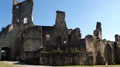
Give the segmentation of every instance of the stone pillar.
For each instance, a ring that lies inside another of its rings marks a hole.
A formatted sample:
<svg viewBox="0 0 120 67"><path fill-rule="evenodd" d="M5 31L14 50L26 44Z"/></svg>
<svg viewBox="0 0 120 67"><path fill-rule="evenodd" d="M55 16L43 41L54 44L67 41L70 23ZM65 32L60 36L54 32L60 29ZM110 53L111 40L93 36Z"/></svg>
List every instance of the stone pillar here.
<svg viewBox="0 0 120 67"><path fill-rule="evenodd" d="M0 49L0 61L1 59L1 47Z"/></svg>
<svg viewBox="0 0 120 67"><path fill-rule="evenodd" d="M97 22L96 28L93 33L94 37L97 38L102 39L102 32L101 23L99 22Z"/></svg>

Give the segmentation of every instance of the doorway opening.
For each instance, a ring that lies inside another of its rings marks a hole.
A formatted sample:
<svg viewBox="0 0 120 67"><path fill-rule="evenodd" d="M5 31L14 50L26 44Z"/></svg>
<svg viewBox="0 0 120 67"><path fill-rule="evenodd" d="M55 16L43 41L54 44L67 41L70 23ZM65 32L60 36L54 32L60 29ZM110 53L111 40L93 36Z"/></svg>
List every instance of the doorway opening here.
<svg viewBox="0 0 120 67"><path fill-rule="evenodd" d="M1 60L10 60L11 58L11 48L7 47L3 47L1 51Z"/></svg>

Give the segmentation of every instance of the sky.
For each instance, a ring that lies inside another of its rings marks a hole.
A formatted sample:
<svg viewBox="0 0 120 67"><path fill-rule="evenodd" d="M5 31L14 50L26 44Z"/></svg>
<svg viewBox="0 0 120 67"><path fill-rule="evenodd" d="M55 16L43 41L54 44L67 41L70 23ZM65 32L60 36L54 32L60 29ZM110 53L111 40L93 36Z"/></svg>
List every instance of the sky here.
<svg viewBox="0 0 120 67"><path fill-rule="evenodd" d="M33 12L34 20L33 20L35 25L52 26L55 24L56 12L58 10L65 11L66 16L65 20L66 20L67 27L70 29L80 28L82 34L82 38L84 38L87 34L93 35L93 31L95 30L96 26L96 22L101 22L102 26L102 35L103 39L105 39L109 40L114 41L114 35L116 34L120 34L120 0L34 0L34 8ZM12 23L12 1L14 0L1 0L0 5L0 30L7 25ZM24 1L22 0L17 0L20 1Z"/></svg>

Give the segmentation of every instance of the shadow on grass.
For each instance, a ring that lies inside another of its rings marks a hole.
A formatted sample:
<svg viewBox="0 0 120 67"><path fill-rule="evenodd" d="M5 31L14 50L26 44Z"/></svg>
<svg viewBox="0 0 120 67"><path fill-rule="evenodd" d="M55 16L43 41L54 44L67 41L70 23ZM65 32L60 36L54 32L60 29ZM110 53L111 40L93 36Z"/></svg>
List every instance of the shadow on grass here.
<svg viewBox="0 0 120 67"><path fill-rule="evenodd" d="M7 61L5 62L12 63L14 65L22 67L120 67L120 65L62 65L64 66L60 65L61 66L53 65L55 66L49 65L37 65L24 62L16 61Z"/></svg>
<svg viewBox="0 0 120 67"><path fill-rule="evenodd" d="M34 66L37 67L60 67L58 66L53 66L45 65L33 64L21 61L17 61L19 62L14 63L14 65L23 66L34 67Z"/></svg>

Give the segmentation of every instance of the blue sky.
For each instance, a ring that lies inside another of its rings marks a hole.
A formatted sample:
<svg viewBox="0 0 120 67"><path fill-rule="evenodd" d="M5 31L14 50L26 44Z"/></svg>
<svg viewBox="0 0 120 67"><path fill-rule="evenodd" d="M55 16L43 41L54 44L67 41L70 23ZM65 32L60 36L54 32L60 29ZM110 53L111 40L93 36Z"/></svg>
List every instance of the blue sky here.
<svg viewBox="0 0 120 67"><path fill-rule="evenodd" d="M83 39L87 34L93 34L93 30L95 29L96 23L98 21L102 23L102 30L103 40L105 37L105 39L114 41L114 35L116 34L120 34L120 0L34 0L34 14L33 12L34 18L34 24L39 25L43 25L47 26L47 25L51 26L54 25L55 21L56 14L56 10L66 11L66 19L67 27L70 28L75 29L73 28L79 27L81 30L82 35ZM1 0L0 5L0 28L4 27L9 24L11 24L12 20L12 0ZM23 0L19 0L17 1L21 1Z"/></svg>

